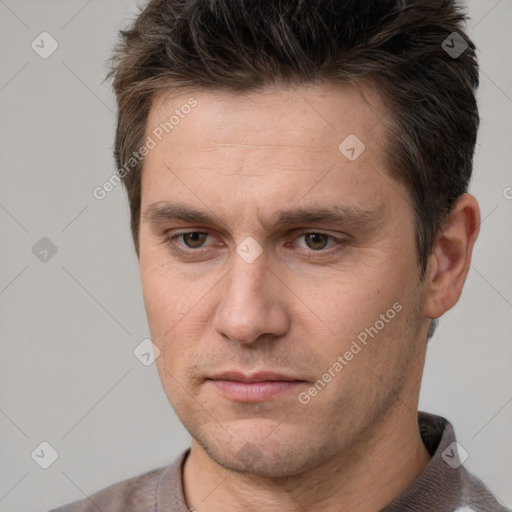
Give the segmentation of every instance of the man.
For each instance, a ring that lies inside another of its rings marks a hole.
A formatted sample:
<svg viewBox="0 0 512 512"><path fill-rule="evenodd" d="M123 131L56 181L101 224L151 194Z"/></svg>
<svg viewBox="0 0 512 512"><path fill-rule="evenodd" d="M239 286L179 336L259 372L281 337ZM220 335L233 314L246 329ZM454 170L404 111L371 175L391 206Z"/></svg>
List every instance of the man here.
<svg viewBox="0 0 512 512"><path fill-rule="evenodd" d="M273 511L506 511L483 483L465 469L451 424L445 419L416 410L428 339L438 318L458 302L467 274L481 219L476 199L467 192L479 119L474 93L479 81L474 46L461 29L464 15L451 1L233 0L152 0L124 36L114 55L112 73L119 109L115 156L130 201L132 235L139 260L144 299L160 378L172 406L192 437L192 446L170 465L113 485L83 500L57 509L61 512L90 511L229 512L244 510Z"/></svg>

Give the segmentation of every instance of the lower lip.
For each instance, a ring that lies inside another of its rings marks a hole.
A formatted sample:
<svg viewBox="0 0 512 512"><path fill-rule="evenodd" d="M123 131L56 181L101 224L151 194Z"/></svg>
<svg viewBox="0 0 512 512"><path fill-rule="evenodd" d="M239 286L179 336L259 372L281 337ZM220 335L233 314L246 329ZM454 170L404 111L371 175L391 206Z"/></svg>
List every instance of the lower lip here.
<svg viewBox="0 0 512 512"><path fill-rule="evenodd" d="M248 383L244 382L228 380L210 380L217 390L225 397L235 401L244 402L260 402L268 400L282 393L296 389L300 385L305 383L302 381L265 381Z"/></svg>

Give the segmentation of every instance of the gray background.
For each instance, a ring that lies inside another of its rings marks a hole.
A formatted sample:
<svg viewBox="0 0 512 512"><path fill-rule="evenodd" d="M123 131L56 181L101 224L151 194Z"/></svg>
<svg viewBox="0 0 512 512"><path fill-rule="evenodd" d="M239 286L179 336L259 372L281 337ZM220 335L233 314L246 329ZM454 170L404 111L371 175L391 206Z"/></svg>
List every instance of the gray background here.
<svg viewBox="0 0 512 512"><path fill-rule="evenodd" d="M102 82L116 33L136 11L136 2L121 0L0 0L0 38L2 53L0 70L1 148L0 228L2 234L0 288L1 328L0 389L0 423L1 443L0 510L36 512L86 496L109 484L171 462L189 443L189 436L175 416L160 385L155 366L143 366L132 351L149 334L142 299L137 262L130 238L128 208L124 190L120 185L99 202L91 192L111 176L115 169L111 153L115 124L115 106L108 84ZM509 53L512 47L512 0L474 0L469 3L468 31L479 49L481 80L479 97L482 120L471 190L480 202L483 222L471 269L460 302L443 317L429 348L419 408L447 417L454 424L459 443L470 453L465 465L480 476L508 507L512 505L512 443L510 439L512 420L512 267L512 180L512 76ZM45 60L30 47L43 30L49 32L60 46ZM30 455L45 440L59 453L56 461L44 471ZM42 237L50 238L58 252L43 263L31 250Z"/></svg>

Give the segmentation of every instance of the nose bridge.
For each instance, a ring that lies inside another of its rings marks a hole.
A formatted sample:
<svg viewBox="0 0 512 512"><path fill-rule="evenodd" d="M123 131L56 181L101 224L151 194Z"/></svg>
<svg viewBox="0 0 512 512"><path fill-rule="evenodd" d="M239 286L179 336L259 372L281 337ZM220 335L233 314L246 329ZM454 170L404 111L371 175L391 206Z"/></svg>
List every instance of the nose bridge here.
<svg viewBox="0 0 512 512"><path fill-rule="evenodd" d="M248 240L248 248L242 242L233 256L232 267L223 285L219 304L215 314L214 327L219 334L236 341L243 343L249 343L255 340L262 334L280 335L286 330L287 316L282 304L275 294L274 282L275 277L268 265L266 258L260 254L253 259L244 257L255 249ZM247 252L239 254L240 246Z"/></svg>
<svg viewBox="0 0 512 512"><path fill-rule="evenodd" d="M268 267L269 263L268 255L263 252L261 227L256 219L258 218L254 210L249 211L240 210L242 214L239 225L235 228L240 232L245 232L244 235L235 238L237 245L234 247L235 251L232 255L232 269L228 280L230 292L237 292L237 284L242 294L249 293L257 293L262 290L265 284L272 275Z"/></svg>
<svg viewBox="0 0 512 512"><path fill-rule="evenodd" d="M272 274L268 268L265 258L260 255L252 261L243 259L245 258L239 255L238 251L242 245L241 243L236 254L233 258L232 270L226 283L226 287L223 296L223 301L229 305L231 311L244 310L249 314L252 309L253 313L258 309L264 308L269 299L270 282Z"/></svg>

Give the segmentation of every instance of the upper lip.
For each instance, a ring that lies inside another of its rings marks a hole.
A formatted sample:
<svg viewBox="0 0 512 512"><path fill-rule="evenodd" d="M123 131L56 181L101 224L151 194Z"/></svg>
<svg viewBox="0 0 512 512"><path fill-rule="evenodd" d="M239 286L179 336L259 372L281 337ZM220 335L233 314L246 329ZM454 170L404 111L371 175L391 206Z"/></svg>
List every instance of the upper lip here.
<svg viewBox="0 0 512 512"><path fill-rule="evenodd" d="M228 380L251 383L252 382L275 381L302 381L299 379L294 376L286 375L281 373L270 371L259 371L251 373L245 373L235 370L227 371L216 374L209 378L212 380Z"/></svg>

